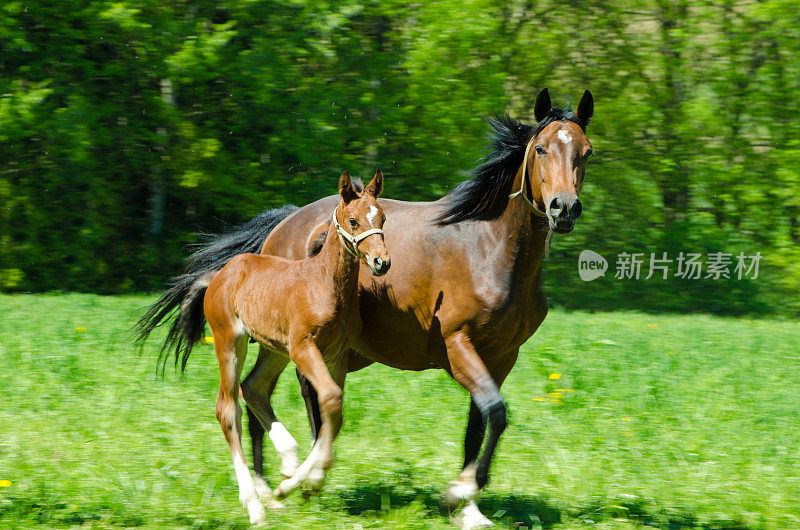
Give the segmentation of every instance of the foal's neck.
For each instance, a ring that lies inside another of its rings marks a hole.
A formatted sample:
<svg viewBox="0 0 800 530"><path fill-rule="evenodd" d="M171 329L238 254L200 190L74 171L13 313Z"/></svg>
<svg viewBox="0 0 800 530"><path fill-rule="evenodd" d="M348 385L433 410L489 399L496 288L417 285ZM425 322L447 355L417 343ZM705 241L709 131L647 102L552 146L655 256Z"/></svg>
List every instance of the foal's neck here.
<svg viewBox="0 0 800 530"><path fill-rule="evenodd" d="M332 282L333 288L337 298L344 299L349 296L353 296L357 294L359 263L359 259L348 252L338 234L335 226L332 222L328 229L327 236L322 248L320 257L324 267L326 281Z"/></svg>

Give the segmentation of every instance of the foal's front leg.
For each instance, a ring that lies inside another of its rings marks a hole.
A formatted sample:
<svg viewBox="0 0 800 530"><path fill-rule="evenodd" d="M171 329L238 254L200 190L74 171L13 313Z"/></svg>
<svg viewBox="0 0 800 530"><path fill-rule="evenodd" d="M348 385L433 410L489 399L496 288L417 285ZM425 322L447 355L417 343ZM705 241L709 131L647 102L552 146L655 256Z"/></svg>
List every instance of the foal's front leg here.
<svg viewBox="0 0 800 530"><path fill-rule="evenodd" d="M321 416L321 427L318 435L307 458L298 468L293 476L281 482L274 492L278 498L284 497L299 487L305 481L312 490L319 490L324 482L327 470L331 467L333 459L333 443L340 430L342 423L342 408L343 386L346 373L346 357L342 356L328 369L316 344L308 342L292 350L292 360L305 377L310 381L317 393Z"/></svg>

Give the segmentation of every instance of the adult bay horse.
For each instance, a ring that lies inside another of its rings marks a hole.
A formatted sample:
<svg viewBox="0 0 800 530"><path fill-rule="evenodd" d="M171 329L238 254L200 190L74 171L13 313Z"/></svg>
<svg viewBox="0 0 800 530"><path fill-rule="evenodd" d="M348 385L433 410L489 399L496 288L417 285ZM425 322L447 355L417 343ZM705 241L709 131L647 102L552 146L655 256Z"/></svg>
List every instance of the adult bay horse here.
<svg viewBox="0 0 800 530"><path fill-rule="evenodd" d="M352 372L375 361L404 370L444 369L469 392L471 398L464 444L464 466L458 478L449 485L445 496L451 507L464 503L457 520L466 529L492 524L479 511L474 496L487 483L490 462L506 422L506 411L499 389L517 359L519 349L535 332L548 312L541 271L551 233L570 233L583 208L579 198L591 145L584 133L593 113L593 96L585 91L574 114L552 106L547 88L539 92L534 106L535 126L518 123L506 116L489 121L494 130L492 148L472 176L439 201L428 202L379 201L387 217L385 243L393 257L392 271L379 279L360 273L360 304L364 326L349 355L347 369ZM245 226L210 241L190 258L185 272L140 321L142 338L178 307L195 278L222 265L235 253L255 251L301 260L325 223L337 198L327 197L299 209L290 206L265 212ZM263 423L290 474L296 443L280 425L268 401L283 365L252 374L251 389L263 398L260 406L272 414ZM255 471L261 473L261 428L253 421ZM316 398L305 384L312 422L318 417ZM489 433L481 455L487 424Z"/></svg>
<svg viewBox="0 0 800 530"><path fill-rule="evenodd" d="M471 402L465 440L464 467L458 479L449 485L446 497L451 506L466 502L459 519L465 528L490 524L473 502L477 491L487 483L489 466L499 438L506 425L506 413L499 389L515 362L519 348L536 331L548 312L542 279L542 263L551 232L570 233L582 210L580 194L587 160L593 150L584 133L593 113L593 97L586 90L574 115L553 107L546 89L537 96L534 111L538 126L525 126L506 117L494 121L494 147L473 176L440 201L413 203L385 199L381 203L388 218L386 244L395 259L391 272L379 279L362 272L360 301L365 327L353 346L348 368L352 372L374 362L405 370L444 369L471 394ZM299 259L307 253L308 239L320 231L333 199L329 196L293 213L271 231L260 252ZM278 374L265 372L254 382L268 398ZM312 386L303 385L313 425L317 412ZM489 433L483 453L479 456L488 421ZM255 433L258 442L258 422L253 422Z"/></svg>

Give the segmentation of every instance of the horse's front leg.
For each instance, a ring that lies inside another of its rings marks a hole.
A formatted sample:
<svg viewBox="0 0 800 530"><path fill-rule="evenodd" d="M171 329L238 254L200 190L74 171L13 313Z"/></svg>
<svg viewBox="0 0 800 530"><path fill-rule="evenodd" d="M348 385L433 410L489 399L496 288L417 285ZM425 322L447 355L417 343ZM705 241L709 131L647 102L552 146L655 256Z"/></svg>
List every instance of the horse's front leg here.
<svg viewBox="0 0 800 530"><path fill-rule="evenodd" d="M318 435L307 458L298 468L293 476L281 482L274 492L277 497L284 497L304 483L312 490L319 490L324 482L327 471L332 466L333 456L333 443L339 432L343 421L342 412L343 385L347 370L346 356L341 356L328 367L325 363L319 350L313 343L306 343L292 350L292 360L300 371L308 380L315 389L320 410L321 424Z"/></svg>
<svg viewBox="0 0 800 530"><path fill-rule="evenodd" d="M493 455L500 437L506 426L506 409L499 392L499 388L516 361L518 351L501 356L492 367L488 369L465 334L458 333L446 339L448 359L450 363L452 377L470 392L471 402L467 430L465 436L465 450L464 467L457 480L450 483L445 495L446 504L451 511L461 508L453 517L453 522L464 528L480 528L493 525L479 510L475 500L479 490L485 486L488 481L488 473ZM488 422L489 434L482 454L478 456L485 434Z"/></svg>

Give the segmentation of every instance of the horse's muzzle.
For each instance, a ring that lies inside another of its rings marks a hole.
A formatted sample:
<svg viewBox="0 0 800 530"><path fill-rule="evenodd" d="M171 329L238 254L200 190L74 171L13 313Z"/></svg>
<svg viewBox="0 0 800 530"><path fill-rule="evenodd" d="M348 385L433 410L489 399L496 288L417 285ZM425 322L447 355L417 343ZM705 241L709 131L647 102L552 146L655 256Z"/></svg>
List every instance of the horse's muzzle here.
<svg viewBox="0 0 800 530"><path fill-rule="evenodd" d="M391 261L389 258L383 259L379 257L375 257L366 261L371 271L374 276L382 276L387 273L391 265Z"/></svg>
<svg viewBox="0 0 800 530"><path fill-rule="evenodd" d="M556 195L551 201L547 209L547 215L548 221L552 230L558 233L568 233L572 231L576 221L582 212L582 204L577 195L571 193L561 192Z"/></svg>

